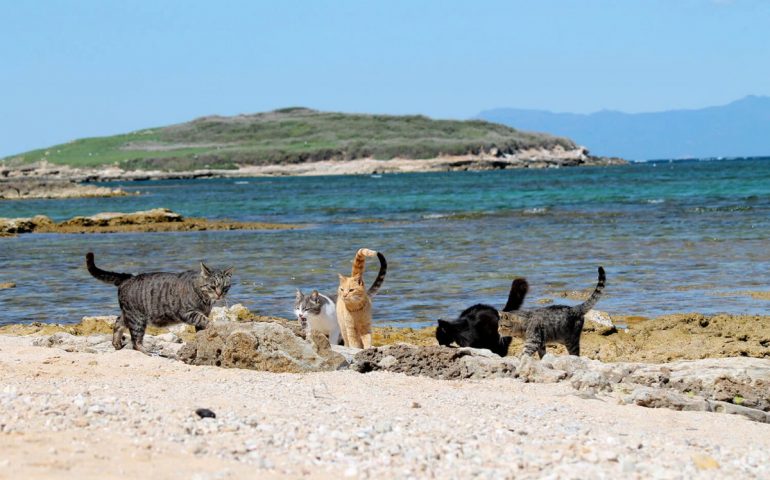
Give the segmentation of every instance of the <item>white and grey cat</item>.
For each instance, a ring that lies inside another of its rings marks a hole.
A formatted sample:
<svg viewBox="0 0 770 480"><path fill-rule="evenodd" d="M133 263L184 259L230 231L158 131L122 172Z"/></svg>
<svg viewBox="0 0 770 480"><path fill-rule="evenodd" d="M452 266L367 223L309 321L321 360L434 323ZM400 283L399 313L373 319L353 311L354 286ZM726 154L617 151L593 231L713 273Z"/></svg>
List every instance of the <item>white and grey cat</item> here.
<svg viewBox="0 0 770 480"><path fill-rule="evenodd" d="M342 338L336 312L336 296L332 297L321 294L317 290L313 290L309 295L305 295L298 289L296 293L294 312L298 320L306 332L318 331L328 336L331 345L339 345Z"/></svg>

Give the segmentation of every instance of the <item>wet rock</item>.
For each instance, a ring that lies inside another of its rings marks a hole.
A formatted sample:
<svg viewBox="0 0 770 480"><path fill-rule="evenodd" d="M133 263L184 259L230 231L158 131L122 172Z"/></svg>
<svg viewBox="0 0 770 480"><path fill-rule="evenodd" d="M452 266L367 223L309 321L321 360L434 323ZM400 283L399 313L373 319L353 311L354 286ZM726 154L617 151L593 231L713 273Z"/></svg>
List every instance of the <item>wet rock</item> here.
<svg viewBox="0 0 770 480"><path fill-rule="evenodd" d="M53 222L49 217L42 215L37 215L37 216L26 218L0 218L0 233L5 234L19 234L32 232L42 227L47 227L55 224Z"/></svg>
<svg viewBox="0 0 770 480"><path fill-rule="evenodd" d="M42 233L88 233L143 232L195 231L212 230L242 230L287 229L298 228L294 225L272 224L256 222L238 222L222 220L209 220L197 218L185 218L181 215L166 208L159 208L150 210L127 213L115 212L100 213L92 216L77 216L57 224L53 222L47 217L41 215L30 218L0 218L0 236L10 236L18 234L35 232Z"/></svg>
<svg viewBox="0 0 770 480"><path fill-rule="evenodd" d="M194 365L212 365L230 368L242 368L283 373L293 373L334 370L348 366L345 358L332 350L326 337L316 332L307 340L296 334L290 329L277 322L223 322L210 324L208 328L197 333L194 340L185 344L179 352L178 359Z"/></svg>
<svg viewBox="0 0 770 480"><path fill-rule="evenodd" d="M2 178L0 182L0 199L60 198L93 197L101 197L124 196L129 194L119 188L113 188L91 185L83 185L69 179L13 178ZM1 178L9 175L0 175Z"/></svg>
<svg viewBox="0 0 770 480"><path fill-rule="evenodd" d="M1 283L0 284L0 290L15 288L16 286L17 285L13 282L3 282Z"/></svg>
<svg viewBox="0 0 770 480"><path fill-rule="evenodd" d="M181 222L185 219L181 215L166 208L156 208L151 210L128 213L116 212L106 212L86 217L82 216L74 217L61 223L59 227L82 227L132 225L140 225L156 223Z"/></svg>

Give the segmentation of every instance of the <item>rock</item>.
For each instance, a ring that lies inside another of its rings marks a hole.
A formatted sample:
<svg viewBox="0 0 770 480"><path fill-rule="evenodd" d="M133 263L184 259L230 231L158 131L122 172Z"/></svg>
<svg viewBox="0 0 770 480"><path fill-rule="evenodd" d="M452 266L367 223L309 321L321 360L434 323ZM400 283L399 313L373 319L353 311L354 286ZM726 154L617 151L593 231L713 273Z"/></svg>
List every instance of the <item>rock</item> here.
<svg viewBox="0 0 770 480"><path fill-rule="evenodd" d="M528 382L549 383L568 381L577 391L592 395L602 392L613 396L622 403L648 407L738 414L755 421L770 422L770 361L746 357L673 362L665 364L625 363L607 363L582 357L546 354L542 360L531 357L500 357L486 350L437 346L421 347L399 344L362 350L355 355L351 368L362 373L373 371L388 371L441 379L516 377Z"/></svg>
<svg viewBox="0 0 770 480"><path fill-rule="evenodd" d="M239 303L228 307L213 307L210 316L211 322L233 322L246 321L251 317L251 312L245 307Z"/></svg>
<svg viewBox="0 0 770 480"><path fill-rule="evenodd" d="M487 350L438 346L419 347L402 344L365 349L356 354L351 368L362 373L381 370L442 379L513 377L519 360L511 357L503 358Z"/></svg>
<svg viewBox="0 0 770 480"><path fill-rule="evenodd" d="M610 315L606 312L598 310L590 309L585 315L585 320L589 321L608 328L609 329L615 329L614 323Z"/></svg>
<svg viewBox="0 0 770 480"><path fill-rule="evenodd" d="M208 328L197 333L194 340L185 344L179 352L178 359L194 365L212 365L230 368L242 368L283 373L293 373L335 370L348 365L345 358L332 350L326 337L316 332L307 340L298 335L288 328L275 322L221 322L210 324Z"/></svg>
<svg viewBox="0 0 770 480"><path fill-rule="evenodd" d="M195 410L195 412L201 419L206 418L216 418L216 414L211 410L206 408L199 408Z"/></svg>
<svg viewBox="0 0 770 480"><path fill-rule="evenodd" d="M32 345L51 348L58 348L70 352L97 353L109 353L116 352L112 343L111 329L110 333L100 334L75 335L67 332L57 332L51 335L47 335L35 337L32 341ZM150 354L155 354L167 358L176 358L180 349L182 348L182 344L177 342L169 342L159 337L151 335L146 335L144 339L144 344ZM132 348L128 346L126 348Z"/></svg>
<svg viewBox="0 0 770 480"><path fill-rule="evenodd" d="M77 216L57 224L53 222L47 217L41 215L31 218L0 218L0 236L11 236L19 234L35 232L42 233L86 233L143 232L197 231L210 230L241 230L288 229L299 228L295 225L275 224L256 222L237 222L225 220L209 220L197 218L184 218L179 214L165 208L128 213L112 212L101 213L91 216Z"/></svg>
<svg viewBox="0 0 770 480"><path fill-rule="evenodd" d="M0 199L60 198L93 197L101 197L124 196L129 194L118 187L117 189L92 185L83 185L69 179L41 178L0 178Z"/></svg>
<svg viewBox="0 0 770 480"><path fill-rule="evenodd" d="M17 285L13 282L4 282L0 283L0 290L8 289L17 287L15 286Z"/></svg>
<svg viewBox="0 0 770 480"><path fill-rule="evenodd" d="M359 349L361 348L348 347L340 345L332 345L331 348L333 351L343 356L348 364L352 364L354 360L355 355L363 349Z"/></svg>
<svg viewBox="0 0 770 480"><path fill-rule="evenodd" d="M31 233L42 227L47 227L55 224L53 222L49 217L42 215L37 215L30 218L0 218L0 233L7 234L12 234Z"/></svg>
<svg viewBox="0 0 770 480"><path fill-rule="evenodd" d="M135 225L141 225L158 223L181 222L185 219L181 215L166 208L157 208L150 210L127 213L117 212L106 212L86 217L80 216L74 217L59 224L59 227L81 227Z"/></svg>

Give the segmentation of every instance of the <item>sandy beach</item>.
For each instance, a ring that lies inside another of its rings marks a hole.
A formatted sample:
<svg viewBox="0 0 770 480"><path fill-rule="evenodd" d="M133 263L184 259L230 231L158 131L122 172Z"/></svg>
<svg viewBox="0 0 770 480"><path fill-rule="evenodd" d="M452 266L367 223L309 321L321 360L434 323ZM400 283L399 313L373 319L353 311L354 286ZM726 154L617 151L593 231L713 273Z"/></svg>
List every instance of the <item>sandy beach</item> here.
<svg viewBox="0 0 770 480"><path fill-rule="evenodd" d="M620 405L610 396L577 391L568 383L531 383L509 378L449 381L386 372L358 373L353 370L297 374L286 374L190 365L160 357L151 357L129 350L88 353L32 345L35 338L0 335L0 478L185 478L208 479L255 477L266 478L594 478L602 476L633 478L765 478L770 474L767 453L770 443L770 424L754 422L739 416ZM200 419L194 412L205 407L216 413L216 419Z"/></svg>

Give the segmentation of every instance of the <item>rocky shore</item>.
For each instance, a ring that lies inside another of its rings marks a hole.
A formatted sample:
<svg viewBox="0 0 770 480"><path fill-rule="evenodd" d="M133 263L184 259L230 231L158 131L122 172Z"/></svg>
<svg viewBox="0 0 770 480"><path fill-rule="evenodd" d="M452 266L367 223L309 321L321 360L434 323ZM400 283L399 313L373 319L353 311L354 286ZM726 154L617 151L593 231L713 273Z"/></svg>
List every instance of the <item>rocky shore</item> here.
<svg viewBox="0 0 770 480"><path fill-rule="evenodd" d="M583 358L549 354L541 361L513 356L502 358L483 350L442 347L430 342L431 330L377 329L375 337L381 345L364 351L333 346L320 334L307 338L294 321L258 316L238 305L214 310L209 329L196 333L186 328L149 331L144 343L158 356L149 357L130 350L114 351L110 339L112 317L89 318L76 325L14 325L0 328L0 461L6 470L23 477L139 478L151 466L153 474L169 478L238 478L248 475L264 478L380 478L384 477L475 478L582 478L608 476L635 478L725 477L762 478L770 475L766 456L770 443L770 357L766 351L746 350L746 356L733 356L734 350L706 347L711 358L644 363L625 358L598 361L592 348ZM752 319L695 315L650 320L647 330L635 325L626 332L596 323L584 338L591 342L622 335L637 337L639 350L655 350L653 329L666 334L704 329L691 342L700 343L711 335L729 344L732 339L718 336ZM732 340L752 344L767 340L768 317L746 330L737 330ZM104 453L103 444L121 450L121 461ZM201 418L195 410L209 408L217 417ZM705 352L691 351L676 355L697 357ZM409 337L426 346L403 343Z"/></svg>
<svg viewBox="0 0 770 480"><path fill-rule="evenodd" d="M119 188L114 188L83 184L71 179L61 178L32 178L22 177L13 179L0 179L0 200L43 199L81 198L92 197L113 197L130 195L129 193Z"/></svg>
<svg viewBox="0 0 770 480"><path fill-rule="evenodd" d="M294 225L257 222L241 222L222 220L209 220L198 218L187 218L164 207L150 210L127 213L117 212L109 212L101 213L91 216L79 216L57 223L43 215L25 218L0 218L0 236L10 236L28 233L64 233L68 234L83 233L147 232L167 232L217 230L266 230L299 228Z"/></svg>
<svg viewBox="0 0 770 480"><path fill-rule="evenodd" d="M65 165L56 165L44 161L24 166L0 167L0 182L41 181L95 182L228 177L289 176L345 175L362 174L486 170L521 168L533 168L537 169L585 166L607 166L624 165L629 162L619 158L593 156L583 147L568 150L558 145L550 149L542 148L523 149L514 153L503 153L496 150L474 154L452 156L448 155L427 159L396 158L385 160L366 158L347 160L332 160L298 163L263 165L243 165L233 169L201 169L185 171L143 170L125 170L116 166L93 168L76 168Z"/></svg>

